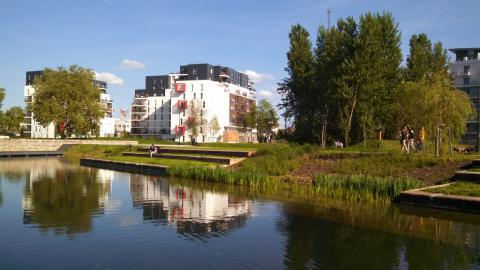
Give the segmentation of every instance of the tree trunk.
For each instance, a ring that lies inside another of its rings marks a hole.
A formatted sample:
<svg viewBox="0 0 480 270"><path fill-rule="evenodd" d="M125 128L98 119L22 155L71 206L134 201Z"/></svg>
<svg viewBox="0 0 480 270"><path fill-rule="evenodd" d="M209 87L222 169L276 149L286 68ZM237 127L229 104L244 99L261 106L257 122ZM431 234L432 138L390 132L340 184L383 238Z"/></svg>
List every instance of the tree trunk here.
<svg viewBox="0 0 480 270"><path fill-rule="evenodd" d="M345 130L345 147L348 147L349 145L348 141L349 133L351 128L352 118L353 120L353 115L357 101L356 98L356 96L354 96L351 108L349 114L347 124L347 126Z"/></svg>

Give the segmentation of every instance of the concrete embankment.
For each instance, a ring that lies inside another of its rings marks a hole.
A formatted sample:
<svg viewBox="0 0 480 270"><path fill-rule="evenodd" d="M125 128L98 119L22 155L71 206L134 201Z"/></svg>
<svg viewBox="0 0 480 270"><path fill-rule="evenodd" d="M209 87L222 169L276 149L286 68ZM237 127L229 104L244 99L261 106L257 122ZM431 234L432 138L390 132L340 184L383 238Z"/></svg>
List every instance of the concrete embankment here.
<svg viewBox="0 0 480 270"><path fill-rule="evenodd" d="M0 152L5 152L16 151L14 152L23 151L61 151L62 146L69 145L83 144L96 145L136 145L139 143L136 141L126 141L104 140L81 140L69 139L65 140L53 139L9 139L7 140L0 140Z"/></svg>
<svg viewBox="0 0 480 270"><path fill-rule="evenodd" d="M90 167L115 170L120 171L132 173L137 173L155 175L165 175L167 166L152 165L128 162L115 161L99 159L88 158L84 158L80 160L80 165Z"/></svg>
<svg viewBox="0 0 480 270"><path fill-rule="evenodd" d="M190 149L183 147L165 147L161 146L158 153L180 154L209 155L216 156L239 157L250 157L255 155L256 151L250 151L228 150L217 150L199 147L196 149ZM138 150L148 152L148 146L143 148L139 148Z"/></svg>
<svg viewBox="0 0 480 270"><path fill-rule="evenodd" d="M422 207L426 207L447 210L475 213L480 214L480 198L476 197L467 196L451 195L436 193L427 192L426 190L431 187L419 189L401 192L394 201L398 203L406 205ZM437 187L446 186L451 184L447 184L445 185L435 186Z"/></svg>

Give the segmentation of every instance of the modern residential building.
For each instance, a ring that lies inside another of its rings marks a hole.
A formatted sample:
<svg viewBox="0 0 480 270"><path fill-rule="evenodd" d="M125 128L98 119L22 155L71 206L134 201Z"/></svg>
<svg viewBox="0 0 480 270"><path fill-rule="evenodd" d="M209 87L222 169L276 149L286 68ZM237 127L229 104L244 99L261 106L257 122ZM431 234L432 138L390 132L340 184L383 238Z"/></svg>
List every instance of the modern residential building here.
<svg viewBox="0 0 480 270"><path fill-rule="evenodd" d="M102 81L94 80L93 84L101 90L100 98L99 102L106 108L105 116L100 121L100 137L110 137L114 135L115 131L115 119L113 118L112 101L110 94L107 93L107 83ZM52 123L45 127L36 122L32 113L27 113L25 119L24 125L25 129L24 133L28 135L32 138L55 138L55 127ZM28 71L26 74L26 84L24 87L24 93L25 101L27 104L33 101L34 92L35 94L34 82L36 78L42 76L43 71Z"/></svg>
<svg viewBox="0 0 480 270"><path fill-rule="evenodd" d="M127 111L125 110L120 110L120 119L117 119L115 122L115 133L119 136L120 136L127 133L130 134L131 130L131 121L128 117L127 119Z"/></svg>
<svg viewBox="0 0 480 270"><path fill-rule="evenodd" d="M455 61L450 64L450 71L454 78L454 86L469 95L474 105L474 109L476 112L480 112L480 47L475 48L454 48L449 50L455 54ZM461 143L468 144L478 144L480 139L479 129L480 125L480 115L477 113L475 117L471 119L467 122L467 130L461 139Z"/></svg>
<svg viewBox="0 0 480 270"><path fill-rule="evenodd" d="M249 82L248 76L227 67L204 64L181 65L179 72L160 76L146 76L145 89L136 90L131 112L131 119L132 123L131 134L146 137L155 137L183 142L189 142L191 138L191 131L187 126L187 121L191 116L191 107L194 106L199 109L197 117L203 119L203 123L199 128L199 134L196 138L197 142L252 142L256 140L256 131L245 124L246 117L256 103L253 83ZM218 129L212 128L213 119L217 119Z"/></svg>

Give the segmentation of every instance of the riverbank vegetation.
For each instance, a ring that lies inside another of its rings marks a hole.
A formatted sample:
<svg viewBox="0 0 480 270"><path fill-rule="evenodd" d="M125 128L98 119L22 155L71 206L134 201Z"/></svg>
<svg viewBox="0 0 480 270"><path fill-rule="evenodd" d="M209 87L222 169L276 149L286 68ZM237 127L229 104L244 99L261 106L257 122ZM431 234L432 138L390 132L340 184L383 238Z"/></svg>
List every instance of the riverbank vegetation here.
<svg viewBox="0 0 480 270"><path fill-rule="evenodd" d="M346 146L381 136L394 140L403 126L410 125L418 129L425 128L427 137L436 133L438 124L449 129L454 142L465 131L467 119L472 115L472 103L465 93L453 87L452 78L448 71L449 59L446 51L440 42L433 44L424 33L411 35L409 54L406 58L406 66L401 65L403 58L401 50L399 25L390 13L364 13L357 19L351 17L340 19L331 27L320 26L317 32L316 43L312 45L309 32L299 24L292 26L289 36L290 46L287 56L288 63L286 69L288 75L280 84L278 91L283 97L281 106L284 110L283 116L292 123L291 131L286 138L290 141L316 143L321 143L342 140Z"/></svg>
<svg viewBox="0 0 480 270"><path fill-rule="evenodd" d="M438 187L436 188L432 188L424 190L425 192L440 193L450 195L472 196L480 197L480 184L476 183L463 181L458 181L460 182L455 182L447 186Z"/></svg>

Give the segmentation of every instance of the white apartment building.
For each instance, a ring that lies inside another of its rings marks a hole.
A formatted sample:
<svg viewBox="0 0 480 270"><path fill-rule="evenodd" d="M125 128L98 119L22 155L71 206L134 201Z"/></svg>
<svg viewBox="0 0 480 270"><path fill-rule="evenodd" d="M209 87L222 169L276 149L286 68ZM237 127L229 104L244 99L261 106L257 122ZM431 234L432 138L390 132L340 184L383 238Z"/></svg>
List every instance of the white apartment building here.
<svg viewBox="0 0 480 270"><path fill-rule="evenodd" d="M248 76L227 67L217 66L206 64L192 64L180 67L180 72L161 76L147 76L145 89L135 90L135 96L132 106L132 130L131 134L146 137L155 137L183 142L190 142L192 133L187 124L193 104L199 109L198 117L203 119L204 124L198 128L199 134L196 138L196 142L251 142L256 141L255 130L245 125L245 118L256 103L254 85L248 81ZM216 117L218 125L218 130L214 131L212 123Z"/></svg>
<svg viewBox="0 0 480 270"><path fill-rule="evenodd" d="M110 94L107 93L107 86L106 82L96 80L93 82L101 91L99 102L107 109L105 116L100 121L100 130L99 137L110 137L114 136L115 130L115 120L113 117L112 100ZM45 127L36 122L32 113L26 113L24 128L27 129L23 132L30 135L31 138L55 138L55 125L52 123ZM35 92L34 83L35 78L42 76L43 71L28 71L26 74L26 84L24 87L24 93L25 101L27 104L33 101L33 97Z"/></svg>

